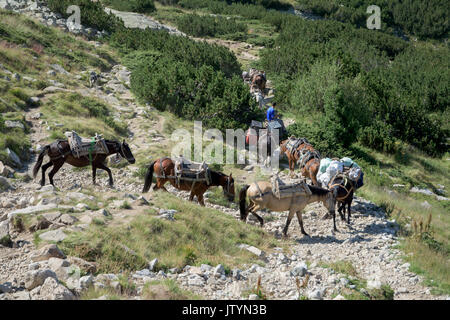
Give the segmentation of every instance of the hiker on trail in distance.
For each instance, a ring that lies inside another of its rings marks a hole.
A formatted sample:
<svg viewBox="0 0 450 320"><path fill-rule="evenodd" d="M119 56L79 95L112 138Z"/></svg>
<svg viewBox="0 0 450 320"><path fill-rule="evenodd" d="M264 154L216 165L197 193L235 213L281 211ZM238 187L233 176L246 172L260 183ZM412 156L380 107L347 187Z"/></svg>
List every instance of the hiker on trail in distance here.
<svg viewBox="0 0 450 320"><path fill-rule="evenodd" d="M267 117L266 117L268 122L272 121L273 120L276 118L277 118L276 112L275 107L276 109L276 103L272 103L274 104L272 106L268 108L267 113Z"/></svg>

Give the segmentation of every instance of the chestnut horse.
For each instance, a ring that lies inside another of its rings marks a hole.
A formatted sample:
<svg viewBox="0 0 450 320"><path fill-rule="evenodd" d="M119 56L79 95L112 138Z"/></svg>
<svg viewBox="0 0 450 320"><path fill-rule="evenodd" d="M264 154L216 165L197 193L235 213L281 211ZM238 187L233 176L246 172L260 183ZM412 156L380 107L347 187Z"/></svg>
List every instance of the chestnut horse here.
<svg viewBox="0 0 450 320"><path fill-rule="evenodd" d="M263 74L261 73L257 73L259 74L255 74L252 78L251 85L252 88L258 88L260 91L263 97L265 96L266 80Z"/></svg>
<svg viewBox="0 0 450 320"><path fill-rule="evenodd" d="M316 177L320 167L320 155L305 138L296 149L296 150L292 152L287 149L287 142L290 140L288 139L281 142L280 147L280 151L285 153L289 161L290 175L293 176L296 162L300 167L300 171L302 176L311 179L314 186L319 186L318 182Z"/></svg>
<svg viewBox="0 0 450 320"><path fill-rule="evenodd" d="M230 202L234 200L235 195L234 188L234 180L231 174L228 176L222 173L216 171L210 170L211 182L209 185L204 181L194 182L190 180L184 180L181 177L179 185L175 176L175 165L171 158L163 158L157 159L151 163L146 174L143 192L144 193L149 191L152 183L152 179L154 172L156 177L156 184L153 190L162 189L167 192L167 189L163 186L168 180L172 186L179 190L190 191L190 196L189 200L193 201L194 196L196 196L200 205L205 206L203 193L212 186L221 186L224 194Z"/></svg>
<svg viewBox="0 0 450 320"><path fill-rule="evenodd" d="M125 140L121 143L117 141L105 140L109 153L107 154L92 154L91 160L88 155L77 158L72 155L72 154L68 140L59 140L44 147L38 157L38 160L33 169L33 177L35 178L42 164L44 156L48 154L50 161L42 166L42 179L40 182L41 186L45 186L45 172L49 167L53 166L53 168L49 174L50 183L54 186L53 177L64 164L66 162L76 167L84 167L92 164L93 184L96 185L96 172L97 168L107 171L109 178L109 185L113 187L113 180L111 171L104 163L105 159L110 155L119 154L131 164L135 163L134 157L128 145Z"/></svg>

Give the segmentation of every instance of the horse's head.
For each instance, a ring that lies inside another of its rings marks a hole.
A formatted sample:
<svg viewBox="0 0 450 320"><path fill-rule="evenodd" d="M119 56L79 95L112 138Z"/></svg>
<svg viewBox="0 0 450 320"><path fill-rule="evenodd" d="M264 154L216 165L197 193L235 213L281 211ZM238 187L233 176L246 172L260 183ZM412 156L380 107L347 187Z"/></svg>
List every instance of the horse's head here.
<svg viewBox="0 0 450 320"><path fill-rule="evenodd" d="M124 139L121 145L120 143L120 150L119 152L122 157L127 159L127 160L130 164L134 164L135 163L135 159L128 144L127 144Z"/></svg>
<svg viewBox="0 0 450 320"><path fill-rule="evenodd" d="M221 184L222 186L223 191L224 195L230 202L234 201L235 195L234 180L231 173L230 174L229 176L223 175L224 178Z"/></svg>
<svg viewBox="0 0 450 320"><path fill-rule="evenodd" d="M322 201L324 205L327 209L330 215L334 215L335 211L336 201L337 193L337 189L333 189L329 190L324 200Z"/></svg>

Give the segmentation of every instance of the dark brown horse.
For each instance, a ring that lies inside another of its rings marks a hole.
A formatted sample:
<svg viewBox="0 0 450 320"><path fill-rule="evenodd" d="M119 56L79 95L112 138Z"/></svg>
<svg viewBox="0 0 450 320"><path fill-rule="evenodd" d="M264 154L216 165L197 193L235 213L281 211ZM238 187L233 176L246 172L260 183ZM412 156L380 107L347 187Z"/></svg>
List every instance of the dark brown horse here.
<svg viewBox="0 0 450 320"><path fill-rule="evenodd" d="M152 183L153 174L155 173L156 179L156 184L153 190L162 189L167 192L167 190L164 186L164 184L169 181L174 188L185 191L190 191L190 197L189 199L191 202L196 195L199 203L203 206L205 205L203 195L209 187L216 186L221 186L224 194L230 202L234 200L235 195L234 188L234 180L231 174L228 176L222 173L210 170L211 182L209 185L204 181L200 181L193 183L193 181L180 179L179 184L177 183L177 179L175 176L175 163L169 158L160 158L151 163L146 174L143 192L144 193L149 191Z"/></svg>
<svg viewBox="0 0 450 320"><path fill-rule="evenodd" d="M289 161L289 167L291 176L293 175L296 163L298 163L300 167L300 171L302 176L311 179L314 186L319 186L318 182L316 177L320 167L320 154L308 143L306 139L292 152L287 147L287 142L290 140L288 139L281 142L280 147L280 151L285 153Z"/></svg>
<svg viewBox="0 0 450 320"><path fill-rule="evenodd" d="M264 73L256 73L252 78L251 86L253 90L254 87L255 88L259 89L263 97L265 96L266 80L263 74Z"/></svg>
<svg viewBox="0 0 450 320"><path fill-rule="evenodd" d="M38 157L38 160L33 169L33 176L35 178L42 164L44 156L48 154L50 161L42 166L42 179L40 182L41 186L45 185L45 171L53 165L53 169L49 173L50 184L54 185L53 177L63 165L66 162L76 167L84 167L92 164L93 184L96 184L96 172L97 168L107 171L109 178L109 185L113 187L113 180L111 170L103 163L108 156L115 154L119 154L131 164L135 163L135 160L128 145L125 140L121 143L117 141L105 140L109 153L107 154L91 154L92 162L88 155L78 158L73 156L68 141L66 140L59 140L44 147Z"/></svg>
<svg viewBox="0 0 450 320"><path fill-rule="evenodd" d="M347 223L350 224L351 210L351 204L353 199L355 188L354 182L342 174L338 174L330 181L329 186L329 191L335 192L336 196L336 201L338 205L338 211L340 216L343 221L345 220L346 205L348 208ZM329 215L325 215L325 218L330 216Z"/></svg>

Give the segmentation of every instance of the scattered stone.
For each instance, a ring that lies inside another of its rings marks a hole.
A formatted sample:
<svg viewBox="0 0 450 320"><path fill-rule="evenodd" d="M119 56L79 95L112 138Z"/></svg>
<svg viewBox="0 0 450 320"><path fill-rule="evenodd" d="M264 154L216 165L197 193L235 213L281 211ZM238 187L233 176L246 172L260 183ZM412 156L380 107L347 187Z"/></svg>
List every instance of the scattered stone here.
<svg viewBox="0 0 450 320"><path fill-rule="evenodd" d="M0 176L0 191L3 190L7 190L12 189L12 187L7 178L6 178L2 176Z"/></svg>
<svg viewBox="0 0 450 320"><path fill-rule="evenodd" d="M75 217L68 214L64 214L60 217L59 221L67 225L71 225L78 221L79 220Z"/></svg>
<svg viewBox="0 0 450 320"><path fill-rule="evenodd" d="M315 289L317 290L313 290L307 293L309 294L307 295L308 299L313 300L322 300L323 293L321 289Z"/></svg>
<svg viewBox="0 0 450 320"><path fill-rule="evenodd" d="M18 128L24 130L25 128L25 127L22 122L18 121L16 121L6 120L4 123L7 128Z"/></svg>
<svg viewBox="0 0 450 320"><path fill-rule="evenodd" d="M297 264L296 265L290 272L290 275L293 276L297 276L301 277L305 275L307 271L307 267L306 263L302 262L301 262Z"/></svg>
<svg viewBox="0 0 450 320"><path fill-rule="evenodd" d="M63 259L67 258L66 257L62 251L54 244L50 244L46 245L40 249L34 252L32 256L31 255L31 260L35 262L47 260L51 258L52 257Z"/></svg>
<svg viewBox="0 0 450 320"><path fill-rule="evenodd" d="M56 279L57 278L56 273L49 269L45 269L43 270L38 270L28 271L25 276L25 287L27 290L31 290L43 284L45 280L49 277Z"/></svg>
<svg viewBox="0 0 450 320"><path fill-rule="evenodd" d="M76 299L73 293L68 289L58 282L57 279L51 277L47 277L40 290L40 293L44 300L74 300Z"/></svg>
<svg viewBox="0 0 450 320"><path fill-rule="evenodd" d="M96 263L86 261L82 259L77 257L70 256L66 258L70 263L75 265L85 272L90 273L95 273L97 269Z"/></svg>
<svg viewBox="0 0 450 320"><path fill-rule="evenodd" d="M153 260L149 262L149 269L150 271L154 271L156 266L158 263L158 259L156 258L154 259Z"/></svg>
<svg viewBox="0 0 450 320"><path fill-rule="evenodd" d="M248 298L248 300L260 300L259 296L255 294L250 294Z"/></svg>
<svg viewBox="0 0 450 320"><path fill-rule="evenodd" d="M50 241L59 242L64 240L67 236L61 229L56 229L58 230L54 230L43 233L39 235L39 238L46 241Z"/></svg>

